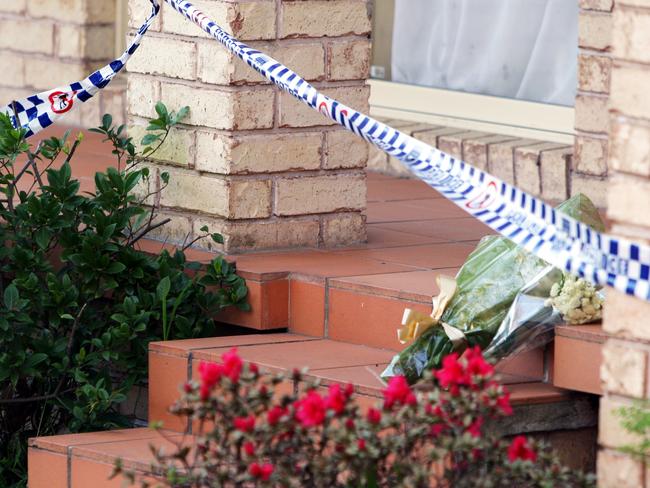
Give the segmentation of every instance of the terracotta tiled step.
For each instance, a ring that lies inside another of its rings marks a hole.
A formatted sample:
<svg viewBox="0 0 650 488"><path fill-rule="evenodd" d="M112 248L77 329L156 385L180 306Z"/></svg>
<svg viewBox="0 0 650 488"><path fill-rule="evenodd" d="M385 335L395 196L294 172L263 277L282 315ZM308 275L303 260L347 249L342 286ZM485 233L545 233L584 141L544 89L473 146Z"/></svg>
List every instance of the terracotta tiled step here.
<svg viewBox="0 0 650 488"><path fill-rule="evenodd" d="M144 428L93 433L42 437L30 440L28 458L29 488L117 488L137 485L126 485L121 477L109 480L115 461L119 457L127 469L136 471L144 476L150 471L150 465L153 459L150 449L150 445L169 450L174 446L160 434L149 429ZM182 439L182 435L168 431L164 436L174 441ZM147 479L155 481L152 477Z"/></svg>
<svg viewBox="0 0 650 488"><path fill-rule="evenodd" d="M309 367L309 376L321 380L324 385L332 383L353 384L358 394L359 402L363 405L374 403L381 395L382 384L378 377L393 356L394 351L288 333L274 333L191 340L150 343L149 356L149 421L162 421L165 428L176 431L185 431L189 426L167 412L169 407L179 398L181 385L186 381L197 378L197 368L200 361L219 361L222 354L232 347L237 347L240 354L245 360L254 362L267 371L290 371L296 368ZM566 400L566 395L564 391L539 381L539 351L519 358L514 367L508 363L498 368L502 373L503 381L510 385L514 404L549 404ZM298 384L286 384L287 389L299 388Z"/></svg>
<svg viewBox="0 0 650 488"><path fill-rule="evenodd" d="M602 395L600 379L600 368L602 361L602 347L608 335L602 331L602 325L581 325L579 326L565 326L557 327L555 332L554 351L553 384L559 387L577 391Z"/></svg>

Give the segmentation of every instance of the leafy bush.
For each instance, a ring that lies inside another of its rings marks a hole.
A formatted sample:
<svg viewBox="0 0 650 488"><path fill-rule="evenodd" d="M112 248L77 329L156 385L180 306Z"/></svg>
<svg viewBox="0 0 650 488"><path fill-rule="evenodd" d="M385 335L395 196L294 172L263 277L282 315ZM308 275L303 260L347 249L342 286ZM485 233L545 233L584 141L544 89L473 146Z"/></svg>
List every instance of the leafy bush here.
<svg viewBox="0 0 650 488"><path fill-rule="evenodd" d="M158 221L155 207L148 210L142 203L149 195L137 195L149 176L148 169L137 169L142 156L151 156L165 140L171 128L187 114L187 108L176 114L157 104L158 118L150 122L143 153L138 154L123 125L115 128L108 114L98 130L112 145L117 165L95 175L95 193L80 194L80 182L72 177L70 163L82 138L69 145L68 136L46 140L34 150L24 141L24 132L13 128L8 118L0 114L0 232L0 333L0 486L25 485L27 437L60 433L65 430L74 432L107 429L126 425L127 419L117 414L116 407L133 385L145 381L148 343L153 340L187 338L210 335L215 331L214 315L229 305L247 309L247 287L232 265L219 256L199 273L200 264L187 262L183 251L149 255L136 250L138 241L167 221ZM221 242L220 234L204 235ZM163 173L163 190L170 178Z"/></svg>
<svg viewBox="0 0 650 488"><path fill-rule="evenodd" d="M260 374L255 364L244 364L234 349L223 355L222 364L200 363L200 382L186 383L184 397L171 409L174 414L192 420L200 429L193 441L169 439L177 449L166 455L152 447L156 460L154 470L168 487L278 486L295 487L387 487L398 486L421 487L562 487L595 486L593 477L562 467L548 448L519 435L509 442L483 430L485 420L511 414L508 391L494 381L494 370L477 348L468 350L460 359L456 353L446 356L439 371L427 374L430 391L413 391L403 376L392 377L383 392L384 402L363 412L355 405L353 389L334 384L323 394L316 383L308 385L303 393L280 396L273 390L287 378ZM133 481L136 475L124 471L118 462L116 472L122 472ZM291 380L303 381L302 374L294 371Z"/></svg>
<svg viewBox="0 0 650 488"><path fill-rule="evenodd" d="M640 458L644 459L650 456L650 403L646 400L639 400L632 405L627 407L622 407L616 412L622 419L621 424L626 431L634 435L638 440L636 444L632 445L628 445L621 448L622 451Z"/></svg>

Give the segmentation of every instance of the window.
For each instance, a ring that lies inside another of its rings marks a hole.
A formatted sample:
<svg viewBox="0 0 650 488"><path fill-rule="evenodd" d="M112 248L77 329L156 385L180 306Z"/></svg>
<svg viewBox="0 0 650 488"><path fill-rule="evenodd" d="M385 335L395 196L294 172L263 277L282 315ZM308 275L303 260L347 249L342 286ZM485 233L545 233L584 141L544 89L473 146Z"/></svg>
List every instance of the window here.
<svg viewBox="0 0 650 488"><path fill-rule="evenodd" d="M565 0L375 0L374 14L371 106L374 115L572 143L574 119L573 106L577 81L577 51L578 1Z"/></svg>

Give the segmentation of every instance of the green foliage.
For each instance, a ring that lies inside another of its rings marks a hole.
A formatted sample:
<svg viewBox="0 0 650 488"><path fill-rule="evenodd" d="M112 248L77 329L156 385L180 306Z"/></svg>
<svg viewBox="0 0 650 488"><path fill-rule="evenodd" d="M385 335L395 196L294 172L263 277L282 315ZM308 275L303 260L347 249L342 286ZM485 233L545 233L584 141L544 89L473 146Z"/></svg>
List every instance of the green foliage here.
<svg viewBox="0 0 650 488"><path fill-rule="evenodd" d="M143 206L146 195L133 191L149 178L148 170L136 167L143 156L150 156L163 144L172 127L187 114L187 108L171 114L162 103L155 106L159 117L150 122L142 154L137 154L132 140L126 136L125 126L113 127L111 116L105 115L98 130L112 146L118 165L95 175L95 193L80 194L80 182L72 177L70 162L82 138L69 145L68 136L46 140L34 150L24 141L24 131L13 129L8 118L0 115L0 239L4 244L0 250L0 486L23 486L26 478L26 438L60 433L99 430L125 426L129 422L116 410L131 388L145 380L148 342L156 340L179 339L211 335L215 330L214 316L228 305L247 310L247 286L231 264L219 256L203 270L200 264L187 262L183 250L151 256L137 250L137 242L166 221L157 221L156 209ZM222 243L222 236L205 231L190 243L206 236Z"/></svg>
<svg viewBox="0 0 650 488"><path fill-rule="evenodd" d="M650 402L646 401L640 401L629 407L622 407L616 413L622 418L621 425L629 432L638 436L639 440L637 444L623 447L622 450L633 455L645 458L650 455Z"/></svg>

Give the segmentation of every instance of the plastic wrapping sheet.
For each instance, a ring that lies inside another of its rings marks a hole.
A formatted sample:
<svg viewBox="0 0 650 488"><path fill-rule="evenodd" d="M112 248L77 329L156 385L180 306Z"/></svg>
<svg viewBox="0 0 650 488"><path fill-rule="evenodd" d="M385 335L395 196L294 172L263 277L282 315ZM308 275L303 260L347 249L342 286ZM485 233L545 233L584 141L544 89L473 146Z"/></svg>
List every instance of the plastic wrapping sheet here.
<svg viewBox="0 0 650 488"><path fill-rule="evenodd" d="M457 274L457 291L442 315L441 321L464 332L466 338L465 347L478 345L492 358L501 359L509 355L542 345L552 339L554 326L563 321L562 316L547 303L552 285L562 280L562 272L503 237L489 236L482 239ZM388 377L403 374L412 384L419 379L425 369L439 367L444 356L456 349L441 327L433 327L425 332L403 351L396 356L381 376ZM576 195L559 206L559 210L599 230L604 227L597 210L585 195Z"/></svg>

